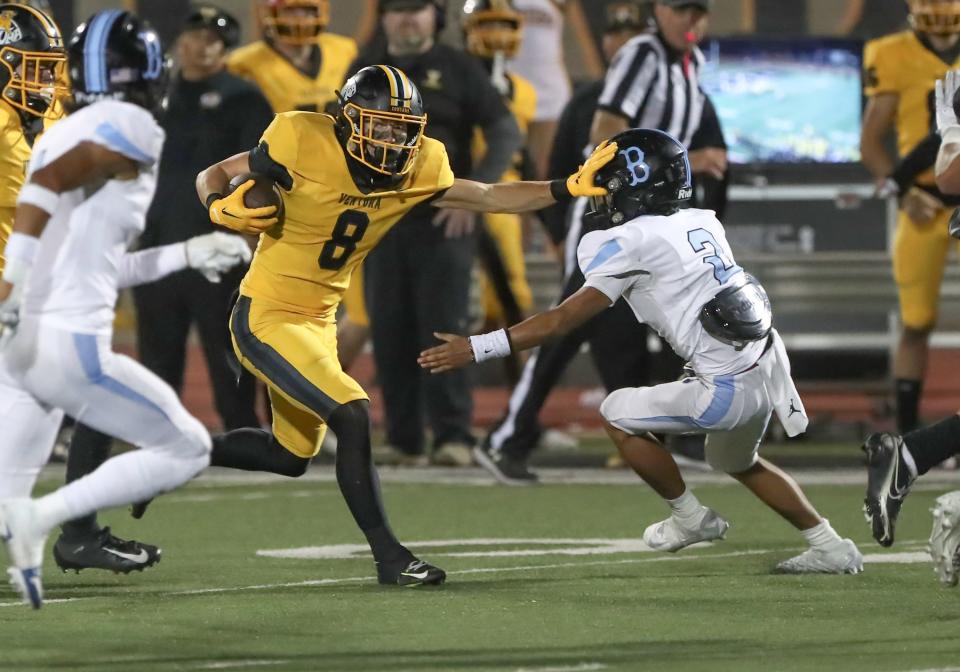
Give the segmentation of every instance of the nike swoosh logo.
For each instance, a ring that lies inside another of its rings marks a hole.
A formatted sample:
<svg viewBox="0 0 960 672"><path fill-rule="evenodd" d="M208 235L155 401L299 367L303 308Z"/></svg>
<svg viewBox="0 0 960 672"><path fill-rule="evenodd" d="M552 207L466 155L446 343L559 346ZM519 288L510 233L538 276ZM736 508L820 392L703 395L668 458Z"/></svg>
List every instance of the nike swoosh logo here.
<svg viewBox="0 0 960 672"><path fill-rule="evenodd" d="M402 575L411 577L420 580L426 579L429 573L428 571L424 571L419 573L407 572L401 572Z"/></svg>
<svg viewBox="0 0 960 672"><path fill-rule="evenodd" d="M149 554L143 548L137 555L126 553L105 547L103 550L116 556L140 564L146 563L149 558Z"/></svg>

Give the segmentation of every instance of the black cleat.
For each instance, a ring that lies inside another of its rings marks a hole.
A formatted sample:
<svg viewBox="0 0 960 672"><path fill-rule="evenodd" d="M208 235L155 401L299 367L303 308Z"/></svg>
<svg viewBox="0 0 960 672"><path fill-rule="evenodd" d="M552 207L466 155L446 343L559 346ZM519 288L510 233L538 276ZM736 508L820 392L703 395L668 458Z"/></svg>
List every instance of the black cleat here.
<svg viewBox="0 0 960 672"><path fill-rule="evenodd" d="M538 476L529 470L525 462L514 459L502 453L495 453L485 446L476 446L472 449L475 462L490 472L500 483L507 485L530 485L538 482Z"/></svg>
<svg viewBox="0 0 960 672"><path fill-rule="evenodd" d="M161 560L162 551L158 547L133 540L122 540L112 535L108 526L93 536L76 540L66 540L62 534L53 546L53 555L56 563L63 571L74 570L78 573L84 569L102 569L125 574L135 570L140 571L155 564Z"/></svg>
<svg viewBox="0 0 960 672"><path fill-rule="evenodd" d="M147 509L150 503L154 500L151 499L139 502L138 502L131 505L131 516L135 519L139 520L144 516Z"/></svg>
<svg viewBox="0 0 960 672"><path fill-rule="evenodd" d="M868 437L862 448L867 457L868 481L864 509L865 516L872 528L872 535L881 546L888 547L894 543L894 529L903 501L916 477L912 475L902 456L904 444L901 436L893 433L875 433Z"/></svg>
<svg viewBox="0 0 960 672"><path fill-rule="evenodd" d="M442 585L447 577L445 571L415 558L405 565L387 566L378 566L378 580L380 584L389 585L397 585L405 587L412 587L424 585Z"/></svg>

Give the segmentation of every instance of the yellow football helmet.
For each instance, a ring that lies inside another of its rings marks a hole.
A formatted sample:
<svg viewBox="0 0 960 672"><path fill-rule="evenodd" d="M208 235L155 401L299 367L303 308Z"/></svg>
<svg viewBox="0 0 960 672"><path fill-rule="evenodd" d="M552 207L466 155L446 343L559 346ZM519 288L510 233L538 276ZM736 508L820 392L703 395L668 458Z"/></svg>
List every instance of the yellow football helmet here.
<svg viewBox="0 0 960 672"><path fill-rule="evenodd" d="M299 46L313 44L318 36L329 24L329 0L262 0L259 9L259 18L265 35L276 42L293 46Z"/></svg>
<svg viewBox="0 0 960 672"><path fill-rule="evenodd" d="M56 23L42 12L23 4L0 4L0 81L0 97L8 104L28 114L40 117L47 116L51 109L60 108L53 103L67 95L66 57L62 35Z"/></svg>
<svg viewBox="0 0 960 672"><path fill-rule="evenodd" d="M912 27L917 31L936 35L951 35L960 33L960 0L907 0L909 11L909 20Z"/></svg>
<svg viewBox="0 0 960 672"><path fill-rule="evenodd" d="M519 50L522 38L523 16L514 8L512 0L466 0L463 9L462 25L464 32L467 51L476 56L486 59L492 59L495 53L501 53L508 58L514 57Z"/></svg>

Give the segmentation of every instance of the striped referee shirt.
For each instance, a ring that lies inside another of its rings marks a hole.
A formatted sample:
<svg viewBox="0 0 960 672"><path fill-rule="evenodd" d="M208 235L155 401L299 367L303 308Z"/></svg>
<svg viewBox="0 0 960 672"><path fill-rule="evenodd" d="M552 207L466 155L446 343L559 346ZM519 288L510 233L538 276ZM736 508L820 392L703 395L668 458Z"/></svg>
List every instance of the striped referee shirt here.
<svg viewBox="0 0 960 672"><path fill-rule="evenodd" d="M616 53L606 75L598 108L627 118L631 127L659 129L672 135L688 146L701 121L705 97L699 87L698 75L704 61L703 53L695 46L685 72L683 55L666 45L657 34L644 34L632 38Z"/></svg>

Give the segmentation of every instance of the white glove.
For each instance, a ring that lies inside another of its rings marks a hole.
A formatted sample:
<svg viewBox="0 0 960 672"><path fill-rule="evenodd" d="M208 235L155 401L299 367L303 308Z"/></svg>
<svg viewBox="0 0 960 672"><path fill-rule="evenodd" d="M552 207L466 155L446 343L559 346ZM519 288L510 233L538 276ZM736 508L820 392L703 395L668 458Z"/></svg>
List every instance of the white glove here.
<svg viewBox="0 0 960 672"><path fill-rule="evenodd" d="M955 94L960 86L960 70L950 70L943 79L936 82L935 91L937 127L941 137L948 128L960 126L953 104Z"/></svg>
<svg viewBox="0 0 960 672"><path fill-rule="evenodd" d="M230 270L241 263L248 263L253 256L246 240L242 237L221 232L214 232L189 239L185 243L188 266L199 271L209 281L213 283L219 283L222 274Z"/></svg>

